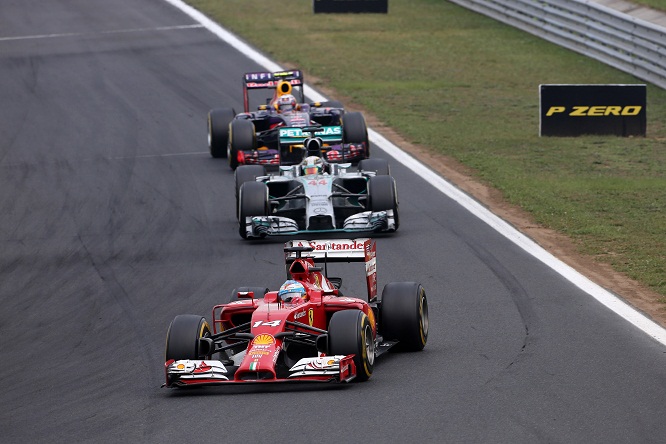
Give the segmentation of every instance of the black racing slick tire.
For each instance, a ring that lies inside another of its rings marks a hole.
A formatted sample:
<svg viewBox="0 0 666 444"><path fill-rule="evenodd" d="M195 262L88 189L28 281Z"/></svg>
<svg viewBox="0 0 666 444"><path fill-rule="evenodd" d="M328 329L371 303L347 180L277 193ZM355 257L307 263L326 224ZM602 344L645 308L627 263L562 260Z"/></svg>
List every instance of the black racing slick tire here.
<svg viewBox="0 0 666 444"><path fill-rule="evenodd" d="M248 182L255 181L256 177L266 176L266 168L262 165L241 165L236 168L234 173L235 181L235 197L238 202L238 195L241 187L243 183ZM237 210L236 215L238 218L238 205L236 209Z"/></svg>
<svg viewBox="0 0 666 444"><path fill-rule="evenodd" d="M242 238L247 239L247 235L245 222L247 217L256 216L264 216L268 215L268 187L262 182L247 182L241 185L238 198L238 210L239 232Z"/></svg>
<svg viewBox="0 0 666 444"><path fill-rule="evenodd" d="M211 333L209 325L203 317L197 315L185 314L187 315L177 315L171 323L167 333L165 358L167 362L171 359L178 360L185 360L210 359L201 348L201 343L200 338L210 336Z"/></svg>
<svg viewBox="0 0 666 444"><path fill-rule="evenodd" d="M395 223L395 229L397 230L399 226L399 218L398 203L396 183L392 176L384 175L377 176L371 177L368 180L368 191L370 210L374 212L380 211L393 210L393 212Z"/></svg>
<svg viewBox="0 0 666 444"><path fill-rule="evenodd" d="M329 354L334 355L354 355L353 361L356 367L356 381L367 381L371 376L374 368L375 352L375 343L373 334L373 330L367 315L360 310L350 309L335 312L330 319L328 332L329 350Z"/></svg>
<svg viewBox="0 0 666 444"><path fill-rule="evenodd" d="M366 123L362 113L358 112L348 112L342 115L342 121L343 143L350 143L359 144L363 143L365 147L365 151L364 158L368 158L370 155L370 147Z"/></svg>
<svg viewBox="0 0 666 444"><path fill-rule="evenodd" d="M427 343L429 325L428 316L428 305L425 290L421 285L415 282L394 282L386 285L383 290L380 303L379 318L379 328L384 340L396 340L400 343L395 348L404 351L421 351Z"/></svg>
<svg viewBox="0 0 666 444"><path fill-rule="evenodd" d="M255 127L252 121L248 120L233 120L230 125L230 129L228 149L228 161L231 168L235 170L239 164L238 153L245 151L250 151L256 149L256 134Z"/></svg>
<svg viewBox="0 0 666 444"><path fill-rule="evenodd" d="M364 159L359 162L357 167L359 171L364 171L375 172L376 175L390 175L390 167L388 161L384 159L374 159Z"/></svg>
<svg viewBox="0 0 666 444"><path fill-rule="evenodd" d="M208 115L208 141L210 153L213 158L222 158L227 157L227 149L229 137L230 125L236 114L233 108L221 108L211 110Z"/></svg>

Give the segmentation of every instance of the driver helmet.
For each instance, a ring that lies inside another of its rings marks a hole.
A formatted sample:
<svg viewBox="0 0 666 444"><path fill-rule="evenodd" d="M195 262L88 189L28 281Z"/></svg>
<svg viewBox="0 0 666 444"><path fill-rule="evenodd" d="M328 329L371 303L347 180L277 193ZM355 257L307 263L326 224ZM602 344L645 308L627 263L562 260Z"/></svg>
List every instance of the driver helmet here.
<svg viewBox="0 0 666 444"><path fill-rule="evenodd" d="M321 158L316 156L309 156L304 159L302 163L302 170L304 175L309 175L322 173L323 169L323 162Z"/></svg>
<svg viewBox="0 0 666 444"><path fill-rule="evenodd" d="M293 303L300 299L306 297L306 291L304 287L300 282L293 280L287 280L280 288L278 292L278 299L284 302L290 303L289 302Z"/></svg>
<svg viewBox="0 0 666 444"><path fill-rule="evenodd" d="M285 94L278 98L276 103L277 111L280 113L296 110L297 108L297 104L296 100L293 95L289 94Z"/></svg>

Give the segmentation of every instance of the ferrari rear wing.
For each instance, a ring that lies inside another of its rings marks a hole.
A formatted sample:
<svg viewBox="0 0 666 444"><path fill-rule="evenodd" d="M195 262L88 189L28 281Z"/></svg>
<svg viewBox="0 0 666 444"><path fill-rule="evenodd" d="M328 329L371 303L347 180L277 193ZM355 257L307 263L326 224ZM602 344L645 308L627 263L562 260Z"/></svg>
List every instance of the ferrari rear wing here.
<svg viewBox="0 0 666 444"><path fill-rule="evenodd" d="M287 266L292 262L299 257L310 257L316 262L365 262L368 296L369 301L374 300L377 295L376 242L372 238L360 238L358 239L307 240L293 240L286 242L284 247L285 255L285 261Z"/></svg>

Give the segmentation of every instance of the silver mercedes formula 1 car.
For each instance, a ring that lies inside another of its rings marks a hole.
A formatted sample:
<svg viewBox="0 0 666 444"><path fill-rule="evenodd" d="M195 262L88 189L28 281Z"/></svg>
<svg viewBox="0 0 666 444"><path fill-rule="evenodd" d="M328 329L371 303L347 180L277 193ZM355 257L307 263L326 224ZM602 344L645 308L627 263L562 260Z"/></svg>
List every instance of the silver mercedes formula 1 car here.
<svg viewBox="0 0 666 444"><path fill-rule="evenodd" d="M244 239L261 238L269 236L341 231L346 232L395 232L399 226L397 190L395 180L391 175L388 162L382 159L362 159L354 170L351 163L328 163L322 156L308 155L301 163L294 165L281 165L276 173L267 174L264 165L251 165L239 166L235 172L237 212L240 234ZM310 137L305 142L307 152L312 154L320 152L322 140L316 137ZM317 128L303 128L315 134Z"/></svg>

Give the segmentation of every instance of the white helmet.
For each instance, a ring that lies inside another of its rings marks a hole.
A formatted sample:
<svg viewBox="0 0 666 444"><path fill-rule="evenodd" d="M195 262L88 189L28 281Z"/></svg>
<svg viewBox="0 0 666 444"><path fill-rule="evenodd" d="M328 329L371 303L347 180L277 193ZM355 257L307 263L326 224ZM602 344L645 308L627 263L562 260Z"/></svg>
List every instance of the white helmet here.
<svg viewBox="0 0 666 444"><path fill-rule="evenodd" d="M321 158L316 156L309 156L304 159L302 163L302 170L304 175L320 174L323 170L323 162Z"/></svg>
<svg viewBox="0 0 666 444"><path fill-rule="evenodd" d="M297 108L297 102L293 95L289 94L285 94L278 98L276 102L277 111L280 113L296 110Z"/></svg>
<svg viewBox="0 0 666 444"><path fill-rule="evenodd" d="M306 293L305 287L299 282L294 280L287 280L280 288L278 292L278 296L280 301L285 302L291 302L295 298L301 298L305 297Z"/></svg>

